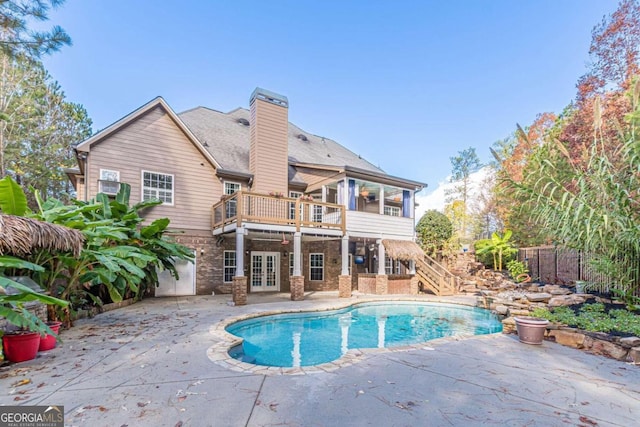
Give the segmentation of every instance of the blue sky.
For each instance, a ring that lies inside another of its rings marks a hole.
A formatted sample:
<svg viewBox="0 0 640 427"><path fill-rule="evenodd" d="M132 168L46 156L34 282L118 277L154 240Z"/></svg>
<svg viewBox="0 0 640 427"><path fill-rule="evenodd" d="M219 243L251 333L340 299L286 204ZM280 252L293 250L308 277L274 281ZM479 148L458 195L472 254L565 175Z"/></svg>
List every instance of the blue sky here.
<svg viewBox="0 0 640 427"><path fill-rule="evenodd" d="M514 131L516 122L528 126L539 112L559 112L574 98L576 81L586 70L592 27L618 7L615 0L572 0L306 1L193 1L70 0L51 14L49 24L60 24L73 38L73 45L44 59L45 66L61 85L69 100L84 105L93 121L96 132L160 94L178 112L200 105L223 111L248 106L249 94L258 86L286 95L290 100L289 120L307 131L336 140L393 175L428 183L424 195L435 189L451 171L450 157L472 145L482 161L490 161L489 146Z"/></svg>

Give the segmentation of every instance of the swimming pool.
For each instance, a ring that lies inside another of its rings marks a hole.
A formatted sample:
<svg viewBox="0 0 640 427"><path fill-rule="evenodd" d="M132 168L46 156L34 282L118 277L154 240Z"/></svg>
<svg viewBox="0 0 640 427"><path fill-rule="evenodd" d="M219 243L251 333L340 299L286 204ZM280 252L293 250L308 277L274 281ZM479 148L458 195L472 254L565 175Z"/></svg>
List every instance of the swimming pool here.
<svg viewBox="0 0 640 427"><path fill-rule="evenodd" d="M338 359L351 349L386 348L421 343L438 338L451 336L488 334L502 331L502 325L498 318L488 310L451 304L395 301L389 302L361 303L344 309L320 312L294 313L264 316L237 322L226 327L226 331L244 339L243 343L229 350L229 355L238 360L263 366L294 367L317 365Z"/></svg>

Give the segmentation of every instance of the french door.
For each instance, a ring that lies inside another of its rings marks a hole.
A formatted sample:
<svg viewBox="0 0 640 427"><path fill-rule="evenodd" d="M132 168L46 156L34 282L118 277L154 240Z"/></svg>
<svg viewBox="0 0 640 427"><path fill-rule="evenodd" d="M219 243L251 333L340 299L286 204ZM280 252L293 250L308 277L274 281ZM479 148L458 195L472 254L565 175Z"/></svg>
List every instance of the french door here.
<svg viewBox="0 0 640 427"><path fill-rule="evenodd" d="M251 252L251 292L272 291L280 291L280 253L276 252Z"/></svg>

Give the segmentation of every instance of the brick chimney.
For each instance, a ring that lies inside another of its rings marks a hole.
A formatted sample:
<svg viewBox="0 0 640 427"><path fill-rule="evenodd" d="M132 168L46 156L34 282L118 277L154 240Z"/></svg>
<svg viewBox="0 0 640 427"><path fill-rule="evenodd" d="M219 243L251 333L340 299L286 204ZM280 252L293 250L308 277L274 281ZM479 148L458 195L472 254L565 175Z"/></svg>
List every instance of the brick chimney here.
<svg viewBox="0 0 640 427"><path fill-rule="evenodd" d="M256 88L250 97L250 170L253 175L252 191L262 193L279 192L288 197L288 101L286 97L261 88Z"/></svg>

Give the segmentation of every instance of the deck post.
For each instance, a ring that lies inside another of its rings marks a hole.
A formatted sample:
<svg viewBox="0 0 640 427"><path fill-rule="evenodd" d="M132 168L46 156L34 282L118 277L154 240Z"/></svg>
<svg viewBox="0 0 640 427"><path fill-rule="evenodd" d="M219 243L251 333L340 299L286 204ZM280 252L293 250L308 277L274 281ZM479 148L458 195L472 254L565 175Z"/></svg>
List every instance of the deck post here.
<svg viewBox="0 0 640 427"><path fill-rule="evenodd" d="M294 258L293 272L293 276L301 276L301 232L297 231L294 234L293 242Z"/></svg>
<svg viewBox="0 0 640 427"><path fill-rule="evenodd" d="M236 272L235 277L244 277L244 238L245 230L242 226L236 229Z"/></svg>
<svg viewBox="0 0 640 427"><path fill-rule="evenodd" d="M244 274L244 238L245 230L242 226L236 229L236 273L233 279L232 294L232 298L234 305L238 306L247 304L247 278Z"/></svg>

